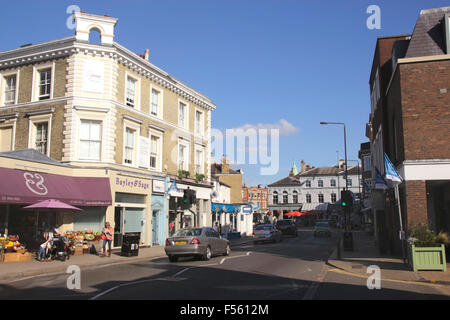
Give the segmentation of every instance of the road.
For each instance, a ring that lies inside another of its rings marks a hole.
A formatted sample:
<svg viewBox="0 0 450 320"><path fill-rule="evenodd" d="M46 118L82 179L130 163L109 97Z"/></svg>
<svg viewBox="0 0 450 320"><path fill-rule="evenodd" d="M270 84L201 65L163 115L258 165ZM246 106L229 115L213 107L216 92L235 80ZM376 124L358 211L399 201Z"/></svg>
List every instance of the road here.
<svg viewBox="0 0 450 320"><path fill-rule="evenodd" d="M160 258L149 261L131 261L126 263L81 269L81 288L72 290L67 287L68 274L63 273L54 275L39 276L12 282L0 284L0 299L77 299L90 300L113 299L189 300L297 300L330 299L448 299L432 287L398 282L382 282L382 290L369 290L366 285L366 278L344 273L327 265L326 261L336 245L337 235L334 231L332 238L314 238L311 230L300 230L298 237L285 236L282 242L259 244L248 243L233 247L231 255L215 257L207 262L184 257L175 263L170 263L167 258Z"/></svg>

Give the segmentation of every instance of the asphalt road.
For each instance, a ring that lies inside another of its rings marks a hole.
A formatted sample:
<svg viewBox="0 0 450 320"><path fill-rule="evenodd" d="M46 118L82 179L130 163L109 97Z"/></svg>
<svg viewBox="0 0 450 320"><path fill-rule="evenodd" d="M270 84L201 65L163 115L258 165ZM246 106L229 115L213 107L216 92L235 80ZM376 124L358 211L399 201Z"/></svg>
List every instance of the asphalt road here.
<svg viewBox="0 0 450 320"><path fill-rule="evenodd" d="M215 257L208 261L201 261L189 258L181 258L177 263L171 263L165 258L81 269L80 289L68 289L67 282L70 275L64 273L55 275L39 276L0 285L0 299L77 299L90 300L115 299L186 300L298 300L323 299L433 299L446 298L430 286L420 286L402 283L382 282L382 290L369 290L366 285L366 279L338 272L326 264L327 259L335 247L337 240L336 232L331 238L314 238L312 232L307 230L300 230L298 237L285 236L281 243L248 244L232 247L232 255Z"/></svg>

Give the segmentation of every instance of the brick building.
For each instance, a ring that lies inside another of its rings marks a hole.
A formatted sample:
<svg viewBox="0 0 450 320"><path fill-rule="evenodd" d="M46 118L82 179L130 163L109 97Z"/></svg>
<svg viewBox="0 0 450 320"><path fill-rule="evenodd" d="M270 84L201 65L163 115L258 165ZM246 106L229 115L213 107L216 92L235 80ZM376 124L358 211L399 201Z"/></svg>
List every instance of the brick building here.
<svg viewBox="0 0 450 320"><path fill-rule="evenodd" d="M366 134L371 141L372 161L372 178L376 167L384 175L384 163L383 156L385 152L396 167L404 181L399 187L403 222L406 226L422 222L427 223L433 231L450 231L450 125L450 7L421 10L412 35L407 35L379 38L376 46L370 78L371 99L372 107ZM372 198L378 246L381 252L399 252L399 226L398 209L391 189L384 195L374 190Z"/></svg>
<svg viewBox="0 0 450 320"><path fill-rule="evenodd" d="M261 185L254 187L248 187L244 185L242 188L242 202L247 204L248 203L252 203L256 208L257 213L264 214L268 212L268 191L267 187L261 187Z"/></svg>

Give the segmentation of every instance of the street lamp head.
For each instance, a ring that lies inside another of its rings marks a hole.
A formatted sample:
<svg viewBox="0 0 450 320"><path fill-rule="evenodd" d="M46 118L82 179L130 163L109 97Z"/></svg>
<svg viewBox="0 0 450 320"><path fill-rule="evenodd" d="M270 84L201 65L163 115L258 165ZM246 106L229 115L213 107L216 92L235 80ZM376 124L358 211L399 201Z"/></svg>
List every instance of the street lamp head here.
<svg viewBox="0 0 450 320"><path fill-rule="evenodd" d="M320 122L321 125L325 125L329 123L327 122Z"/></svg>

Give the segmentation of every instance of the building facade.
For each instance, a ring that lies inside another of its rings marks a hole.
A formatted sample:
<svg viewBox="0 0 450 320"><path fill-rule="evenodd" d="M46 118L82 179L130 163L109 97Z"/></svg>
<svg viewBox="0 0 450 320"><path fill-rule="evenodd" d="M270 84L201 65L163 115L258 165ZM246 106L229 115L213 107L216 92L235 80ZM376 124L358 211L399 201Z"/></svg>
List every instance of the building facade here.
<svg viewBox="0 0 450 320"><path fill-rule="evenodd" d="M399 187L403 226L407 227L419 223L427 223L431 229L437 232L450 230L450 209L449 205L450 175L450 150L448 146L450 129L447 124L450 120L449 104L450 76L450 7L421 10L412 35L387 37L378 39L369 83L371 88L372 107L369 119L367 134L371 142L373 168L372 173L373 181L375 177L375 167L384 175L384 153L388 156L403 178L403 182ZM378 246L381 252L400 252L398 207L391 188L386 192L374 190L372 196Z"/></svg>
<svg viewBox="0 0 450 320"><path fill-rule="evenodd" d="M210 141L211 113L216 107L211 100L152 64L147 49L144 55L138 55L114 41L114 30L118 19L78 12L73 14L76 24L75 36L0 52L0 152L28 149L33 149L63 164L96 170L100 168L115 174L110 176L110 184L122 189L112 194L112 204L107 207L103 219L115 225L117 236L114 245L119 247L123 233L141 231L143 244L163 244L170 224L178 228L183 225L183 213L176 207L169 206L181 195L167 195L166 188L177 176L180 189L191 187L197 190L197 204L185 214L192 217L191 224L209 226L211 201ZM100 43L95 43L91 40L96 32L100 34ZM148 186L139 193L135 193L135 186ZM66 223L66 229L74 227Z"/></svg>
<svg viewBox="0 0 450 320"><path fill-rule="evenodd" d="M294 210L309 213L320 213L327 214L329 204L334 204L340 201L341 197L340 191L344 189L346 185L345 176L345 168L343 160L337 166L329 167L305 167L302 161L301 172L294 176L292 169L289 176L278 181L268 185L269 197L269 210L277 217ZM352 191L356 198L359 198L359 194L361 189L360 182L360 172L358 166L348 166L348 180L347 178L348 189Z"/></svg>

